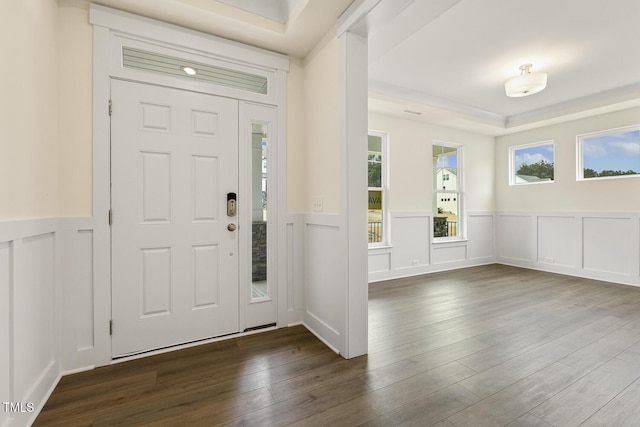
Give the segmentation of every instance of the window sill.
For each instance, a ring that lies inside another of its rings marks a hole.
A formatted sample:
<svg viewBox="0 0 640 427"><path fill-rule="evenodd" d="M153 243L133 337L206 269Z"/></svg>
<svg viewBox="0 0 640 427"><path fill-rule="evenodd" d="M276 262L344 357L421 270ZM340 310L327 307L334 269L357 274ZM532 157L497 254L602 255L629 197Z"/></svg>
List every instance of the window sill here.
<svg viewBox="0 0 640 427"><path fill-rule="evenodd" d="M469 242L467 238L458 238L460 239L442 240L432 240L431 244L435 245L452 244L465 243Z"/></svg>
<svg viewBox="0 0 640 427"><path fill-rule="evenodd" d="M368 249L369 251L382 250L388 250L393 248L393 245L387 244L386 245L374 246L369 246Z"/></svg>

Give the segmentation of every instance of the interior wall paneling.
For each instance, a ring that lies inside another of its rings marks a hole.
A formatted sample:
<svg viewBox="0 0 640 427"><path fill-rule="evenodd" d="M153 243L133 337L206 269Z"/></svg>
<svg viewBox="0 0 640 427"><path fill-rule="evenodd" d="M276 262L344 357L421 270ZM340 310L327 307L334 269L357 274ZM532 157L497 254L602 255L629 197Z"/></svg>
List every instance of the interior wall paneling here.
<svg viewBox="0 0 640 427"><path fill-rule="evenodd" d="M346 255L339 223L339 217L335 215L308 215L304 225L305 257L305 302L304 325L336 352L340 353L342 336L341 325L344 302L340 295L344 295L346 271Z"/></svg>
<svg viewBox="0 0 640 427"><path fill-rule="evenodd" d="M637 256L638 238L637 222L631 216L611 217L604 215L599 217L593 216L585 216L582 220L583 260L583 270L626 276L630 276L634 270L633 261Z"/></svg>
<svg viewBox="0 0 640 427"><path fill-rule="evenodd" d="M389 226L391 230L391 238L387 247L371 247L368 252L368 262L369 282L395 279L451 269L491 263L495 262L495 216L493 212L469 212L466 217L467 231L466 238L456 241L434 243L431 233L432 221L432 212L404 211L392 211L390 215Z"/></svg>
<svg viewBox="0 0 640 427"><path fill-rule="evenodd" d="M389 247L384 248L377 248L369 250L368 261L368 269L369 273L379 273L388 272L392 270L391 263L392 252L393 248Z"/></svg>
<svg viewBox="0 0 640 427"><path fill-rule="evenodd" d="M456 263L465 261L467 258L467 247L466 243L448 243L446 244L442 243L433 246L433 264L436 265Z"/></svg>
<svg viewBox="0 0 640 427"><path fill-rule="evenodd" d="M12 390L13 355L12 328L12 303L11 305L13 286L12 273L13 241L2 241L0 244L0 398L4 401L13 401ZM6 411L0 411L0 426L4 426L8 425L10 418L10 413Z"/></svg>
<svg viewBox="0 0 640 427"><path fill-rule="evenodd" d="M60 377L60 260L59 221L55 219L28 220L0 222L0 297L0 316L4 321L0 323L0 394L0 401L9 403L13 409L0 411L0 425L18 426L31 424L53 390Z"/></svg>
<svg viewBox="0 0 640 427"><path fill-rule="evenodd" d="M497 231L499 242L499 254L502 259L510 259L522 262L530 262L534 261L535 246L535 217L529 214L519 214L504 214L498 215L498 225Z"/></svg>
<svg viewBox="0 0 640 427"><path fill-rule="evenodd" d="M429 265L431 263L430 254L430 249L431 235L430 231L431 215L429 212L417 212L413 213L405 212L395 212L391 214L391 236L394 252L392 267L395 270L399 270Z"/></svg>
<svg viewBox="0 0 640 427"><path fill-rule="evenodd" d="M538 232L537 237L537 263L549 264L572 268L574 268L578 265L579 255L576 244L575 237L578 233L578 228L579 224L577 218L573 216L541 216L537 217L538 224L537 228Z"/></svg>
<svg viewBox="0 0 640 427"><path fill-rule="evenodd" d="M94 279L94 255L93 218L64 218L60 220L61 226L61 274L62 278L61 295L61 326L62 342L61 369L64 374L89 369L94 366Z"/></svg>
<svg viewBox="0 0 640 427"><path fill-rule="evenodd" d="M289 326L302 323L305 302L304 295L305 272L304 268L305 256L304 233L304 215L295 214L289 216L286 225L286 274L287 291L286 306L287 316L286 321Z"/></svg>
<svg viewBox="0 0 640 427"><path fill-rule="evenodd" d="M505 264L582 277L631 285L640 286L640 215L636 213L594 212L502 212L497 215L498 255L497 262Z"/></svg>
<svg viewBox="0 0 640 427"><path fill-rule="evenodd" d="M467 256L469 260L483 262L493 262L495 259L495 217L492 212L484 213L469 213L467 217L467 236L468 240L467 249Z"/></svg>

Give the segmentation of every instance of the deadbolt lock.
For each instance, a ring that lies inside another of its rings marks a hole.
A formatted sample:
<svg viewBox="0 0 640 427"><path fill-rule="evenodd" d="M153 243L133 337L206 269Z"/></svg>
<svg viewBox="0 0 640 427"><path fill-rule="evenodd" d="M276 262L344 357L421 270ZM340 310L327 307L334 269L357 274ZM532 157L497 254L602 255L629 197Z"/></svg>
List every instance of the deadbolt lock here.
<svg viewBox="0 0 640 427"><path fill-rule="evenodd" d="M236 193L227 193L227 214L230 218L236 216L237 210L237 197Z"/></svg>

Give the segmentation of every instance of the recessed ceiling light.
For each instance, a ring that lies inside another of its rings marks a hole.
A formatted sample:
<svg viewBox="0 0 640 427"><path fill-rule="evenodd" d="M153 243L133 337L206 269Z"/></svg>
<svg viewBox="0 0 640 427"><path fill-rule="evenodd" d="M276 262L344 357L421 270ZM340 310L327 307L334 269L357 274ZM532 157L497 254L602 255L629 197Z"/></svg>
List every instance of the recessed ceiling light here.
<svg viewBox="0 0 640 427"><path fill-rule="evenodd" d="M191 67L187 66L183 66L182 68L181 66L182 71L186 74L192 76L197 74L197 70Z"/></svg>

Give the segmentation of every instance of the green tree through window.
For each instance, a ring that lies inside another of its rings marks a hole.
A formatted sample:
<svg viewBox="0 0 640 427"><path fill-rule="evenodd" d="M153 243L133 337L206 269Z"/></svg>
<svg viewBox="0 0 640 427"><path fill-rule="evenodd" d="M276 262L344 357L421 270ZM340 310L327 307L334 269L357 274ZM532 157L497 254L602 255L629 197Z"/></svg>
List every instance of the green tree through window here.
<svg viewBox="0 0 640 427"><path fill-rule="evenodd" d="M517 175L535 176L541 179L545 179L554 180L554 164L546 161L542 160L532 164L522 164L516 172Z"/></svg>

